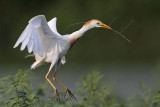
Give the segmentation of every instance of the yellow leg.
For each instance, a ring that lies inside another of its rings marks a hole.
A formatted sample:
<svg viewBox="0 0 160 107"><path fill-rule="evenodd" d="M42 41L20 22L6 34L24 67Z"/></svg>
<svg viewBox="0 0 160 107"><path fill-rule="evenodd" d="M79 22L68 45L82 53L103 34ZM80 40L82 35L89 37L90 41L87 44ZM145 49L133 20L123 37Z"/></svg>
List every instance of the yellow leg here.
<svg viewBox="0 0 160 107"><path fill-rule="evenodd" d="M56 79L56 70L54 73L53 80L58 84L63 87L66 91L64 95L64 99L66 95L68 93L71 100L74 98L76 100L77 100L68 88L58 81Z"/></svg>
<svg viewBox="0 0 160 107"><path fill-rule="evenodd" d="M55 99L60 102L59 94L57 89L56 88L49 79L48 76L51 71L52 70L49 70L45 77L47 81L48 81L55 91L54 95L55 93Z"/></svg>
<svg viewBox="0 0 160 107"><path fill-rule="evenodd" d="M54 81L65 89L67 89L67 87L63 85L63 84L56 80L56 70L54 73L53 79Z"/></svg>
<svg viewBox="0 0 160 107"><path fill-rule="evenodd" d="M46 79L50 84L53 88L55 91L56 89L56 88L49 79L48 76L51 71L49 70L45 77Z"/></svg>

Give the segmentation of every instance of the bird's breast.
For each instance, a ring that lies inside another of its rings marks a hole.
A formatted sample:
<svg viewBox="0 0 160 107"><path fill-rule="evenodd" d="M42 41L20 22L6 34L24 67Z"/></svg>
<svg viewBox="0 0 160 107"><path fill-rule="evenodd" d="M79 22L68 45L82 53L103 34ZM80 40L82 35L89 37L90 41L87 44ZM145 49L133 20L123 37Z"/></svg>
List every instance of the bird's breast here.
<svg viewBox="0 0 160 107"><path fill-rule="evenodd" d="M62 41L57 43L55 42L53 42L52 45L49 46L45 51L45 56L46 62L51 62L52 61L52 57L56 55L56 56L61 57L65 56L67 53L70 47L70 44L68 42Z"/></svg>
<svg viewBox="0 0 160 107"><path fill-rule="evenodd" d="M75 39L71 40L70 45L70 50L76 42L79 38L73 38Z"/></svg>

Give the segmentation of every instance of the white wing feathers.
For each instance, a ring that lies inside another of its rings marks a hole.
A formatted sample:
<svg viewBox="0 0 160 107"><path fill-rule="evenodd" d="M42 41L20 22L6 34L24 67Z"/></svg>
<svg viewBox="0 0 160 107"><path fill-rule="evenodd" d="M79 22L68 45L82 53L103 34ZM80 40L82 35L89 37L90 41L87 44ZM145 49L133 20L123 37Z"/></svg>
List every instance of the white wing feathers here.
<svg viewBox="0 0 160 107"><path fill-rule="evenodd" d="M21 49L21 51L25 49L26 45L28 49L28 50L29 53L34 52L32 53L36 54L38 53L42 58L43 54L43 45L44 45L42 41L46 39L55 38L55 39L57 38L61 38L60 34L57 32L56 25L56 18L52 19L48 24L44 15L40 15L38 16L37 16L33 18L29 21L29 23L23 32L14 46L15 49L21 42L22 44L20 51ZM49 23L49 27L48 25Z"/></svg>
<svg viewBox="0 0 160 107"><path fill-rule="evenodd" d="M48 22L48 24L52 31L58 35L60 35L57 31L56 23L57 19L56 17L54 18Z"/></svg>

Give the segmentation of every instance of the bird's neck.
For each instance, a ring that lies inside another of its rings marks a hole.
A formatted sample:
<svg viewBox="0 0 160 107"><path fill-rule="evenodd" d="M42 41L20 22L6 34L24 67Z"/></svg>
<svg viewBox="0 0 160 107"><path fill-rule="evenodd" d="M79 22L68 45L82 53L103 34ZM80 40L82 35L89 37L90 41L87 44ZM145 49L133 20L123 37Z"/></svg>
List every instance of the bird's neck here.
<svg viewBox="0 0 160 107"><path fill-rule="evenodd" d="M76 40L83 36L83 34L87 31L91 29L91 27L87 26L83 26L82 28L77 31L73 32L69 37L70 40L73 41L71 40Z"/></svg>

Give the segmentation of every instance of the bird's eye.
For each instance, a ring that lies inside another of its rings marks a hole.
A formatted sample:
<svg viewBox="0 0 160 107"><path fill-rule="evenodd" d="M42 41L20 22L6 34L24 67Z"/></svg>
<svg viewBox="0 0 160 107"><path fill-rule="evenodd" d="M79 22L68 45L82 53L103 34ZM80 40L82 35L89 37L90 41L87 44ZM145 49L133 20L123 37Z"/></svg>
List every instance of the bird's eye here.
<svg viewBox="0 0 160 107"><path fill-rule="evenodd" d="M100 23L101 22L97 22L98 26Z"/></svg>

